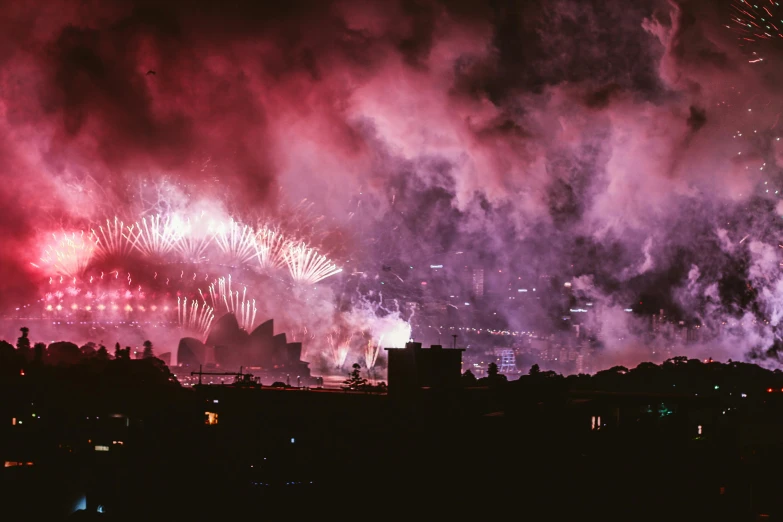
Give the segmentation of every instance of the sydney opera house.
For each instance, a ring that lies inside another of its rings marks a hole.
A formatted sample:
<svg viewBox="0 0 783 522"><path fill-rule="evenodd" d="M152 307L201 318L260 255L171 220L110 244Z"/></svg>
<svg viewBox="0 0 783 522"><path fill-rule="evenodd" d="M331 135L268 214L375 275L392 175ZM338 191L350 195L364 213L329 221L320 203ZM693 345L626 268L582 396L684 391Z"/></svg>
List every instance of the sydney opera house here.
<svg viewBox="0 0 783 522"><path fill-rule="evenodd" d="M300 379L303 384L309 384L312 379L308 363L301 360L302 350L302 342L287 342L285 333L275 334L273 319L264 322L249 333L241 328L234 314L229 313L214 322L205 343L194 337L181 338L177 351L177 360L180 367L198 369L204 366L217 366L222 371L239 371L241 367L261 377L263 382L279 381L284 382L291 379Z"/></svg>

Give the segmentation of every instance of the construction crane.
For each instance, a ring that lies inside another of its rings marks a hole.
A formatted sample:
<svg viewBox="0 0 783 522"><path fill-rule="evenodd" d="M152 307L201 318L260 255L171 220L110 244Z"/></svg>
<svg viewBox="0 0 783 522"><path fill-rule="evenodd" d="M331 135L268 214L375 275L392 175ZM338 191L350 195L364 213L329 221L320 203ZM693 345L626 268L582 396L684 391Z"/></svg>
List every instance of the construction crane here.
<svg viewBox="0 0 783 522"><path fill-rule="evenodd" d="M199 379L198 385L202 385L202 375L234 376L234 385L259 385L259 378L254 378L253 374L242 372L243 368L241 366L239 372L203 372L201 364L198 372L195 371L191 372L191 376L198 375Z"/></svg>

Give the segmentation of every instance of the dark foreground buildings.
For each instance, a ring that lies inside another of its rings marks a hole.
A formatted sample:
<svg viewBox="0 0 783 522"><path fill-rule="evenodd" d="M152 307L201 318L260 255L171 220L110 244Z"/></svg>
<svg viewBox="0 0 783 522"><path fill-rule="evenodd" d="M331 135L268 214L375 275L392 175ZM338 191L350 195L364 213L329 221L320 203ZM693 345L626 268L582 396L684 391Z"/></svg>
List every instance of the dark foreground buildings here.
<svg viewBox="0 0 783 522"><path fill-rule="evenodd" d="M443 381L429 379L438 371L427 365L451 350L412 346L390 357L390 393L266 387L247 382L182 389L171 377L166 367L155 360L110 360L91 357L66 365L41 364L0 347L0 461L3 520L66 520L70 513L82 508L106 520L323 520L353 518L380 520L489 520L513 517L534 520L774 520L781 511L779 460L783 449L783 376L748 365L724 365L685 361L610 370L591 377L564 377L537 371L510 383L499 377L454 382L454 359L442 359ZM393 392L401 374L407 380L404 389L418 388L412 395Z"/></svg>
<svg viewBox="0 0 783 522"><path fill-rule="evenodd" d="M440 345L432 345L430 349L423 348L421 343L410 342L403 348L386 348L388 359L388 379L390 384L389 392L398 395L411 395L423 388L433 388L437 390L446 390L459 388L462 371L462 354L465 349L445 349Z"/></svg>

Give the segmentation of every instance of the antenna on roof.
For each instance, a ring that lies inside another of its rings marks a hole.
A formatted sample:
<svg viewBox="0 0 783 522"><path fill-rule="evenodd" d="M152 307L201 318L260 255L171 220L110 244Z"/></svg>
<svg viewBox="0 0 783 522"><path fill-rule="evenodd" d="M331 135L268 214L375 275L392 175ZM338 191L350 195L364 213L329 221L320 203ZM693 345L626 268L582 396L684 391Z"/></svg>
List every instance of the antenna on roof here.
<svg viewBox="0 0 783 522"><path fill-rule="evenodd" d="M456 350L457 335L455 334L452 335L453 339L453 348L455 348Z"/></svg>

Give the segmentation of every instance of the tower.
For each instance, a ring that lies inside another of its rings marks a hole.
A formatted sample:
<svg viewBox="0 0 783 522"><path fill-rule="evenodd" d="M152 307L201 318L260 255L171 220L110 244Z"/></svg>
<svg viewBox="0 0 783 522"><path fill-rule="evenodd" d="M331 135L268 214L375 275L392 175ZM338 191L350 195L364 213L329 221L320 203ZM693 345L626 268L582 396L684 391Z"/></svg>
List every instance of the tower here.
<svg viewBox="0 0 783 522"><path fill-rule="evenodd" d="M484 293L484 269L474 269L472 273L472 293L474 297L483 297Z"/></svg>
<svg viewBox="0 0 783 522"><path fill-rule="evenodd" d="M513 350L509 349L504 349L501 353L501 363L499 373L506 374L512 372L517 372L515 357Z"/></svg>

